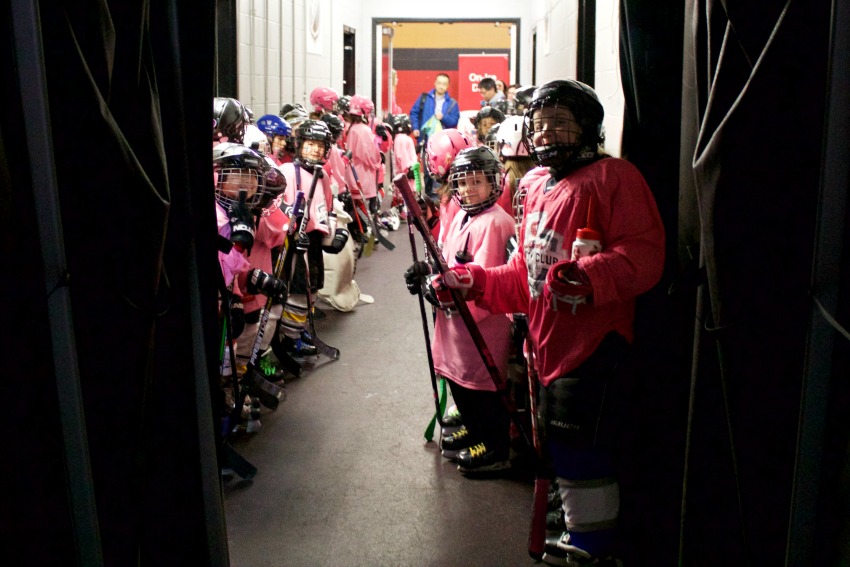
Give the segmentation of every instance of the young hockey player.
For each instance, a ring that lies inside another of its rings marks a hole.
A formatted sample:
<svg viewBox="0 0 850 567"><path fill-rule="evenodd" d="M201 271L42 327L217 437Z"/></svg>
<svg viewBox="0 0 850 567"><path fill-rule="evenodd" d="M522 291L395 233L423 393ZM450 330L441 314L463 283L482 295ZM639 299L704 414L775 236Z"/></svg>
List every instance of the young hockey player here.
<svg viewBox="0 0 850 567"><path fill-rule="evenodd" d="M411 124L408 115L404 114L393 115L390 119L390 123L393 130L394 140L394 174L402 173L408 175L411 173L410 167L417 162L417 158L414 139L411 136Z"/></svg>
<svg viewBox="0 0 850 567"><path fill-rule="evenodd" d="M310 98L310 102L313 107L313 111L311 114L311 119L319 119L323 114L333 112L339 99L339 94L334 89L327 87L318 87L311 91Z"/></svg>
<svg viewBox="0 0 850 567"><path fill-rule="evenodd" d="M534 160L528 155L528 151L522 141L523 137L523 118L519 116L508 116L499 126L497 135L498 143L498 152L505 168L505 175L503 181L505 186L498 204L515 218L518 212L514 210L514 204L518 183L535 165Z"/></svg>
<svg viewBox="0 0 850 567"><path fill-rule="evenodd" d="M609 432L617 416L607 411L616 393L616 370L632 339L635 297L651 288L661 277L664 252L664 231L652 193L638 170L628 162L601 154L603 108L592 88L574 80L556 80L537 88L525 116L525 144L536 163L549 169L535 169L525 177L529 182L520 237L520 249L505 266L485 268L471 264L455 267L433 285L460 288L480 306L496 313L527 312L530 344L539 374L539 418L562 498L567 530L558 538L547 541L544 561L562 565L615 565L615 527L619 509L619 493ZM590 224L595 231L596 245L590 250L588 239L577 239Z"/></svg>
<svg viewBox="0 0 850 567"><path fill-rule="evenodd" d="M214 97L213 112L214 125L213 128L213 145L226 142L242 144L244 136L245 127L248 121L247 112L244 106L240 101L232 98Z"/></svg>
<svg viewBox="0 0 850 567"><path fill-rule="evenodd" d="M504 113L495 107L490 106L486 106L478 112L473 120L473 124L476 128L477 138L479 145L485 144L485 139L491 127L504 121L505 117Z"/></svg>
<svg viewBox="0 0 850 567"><path fill-rule="evenodd" d="M440 210L439 217L440 221L437 242L442 245L446 231L450 225L455 215L460 209L456 200L452 199L451 187L446 184L446 179L456 155L461 151L474 146L473 142L457 129L446 129L436 133L429 139L425 154L426 165L431 177L437 185L434 192L440 197L439 206Z"/></svg>
<svg viewBox="0 0 850 567"><path fill-rule="evenodd" d="M316 348L308 343L309 339L305 334L309 305L308 293L313 297L324 285L323 249L335 254L343 248L348 232L335 227L334 217L329 216L328 203L332 203L333 197L328 177L323 175L318 181L311 199L309 195L316 167L325 164L333 143L332 135L324 122L317 120L305 120L295 132L295 150L299 160L280 166L287 181L287 187L284 200L290 207L295 201L296 192L302 191L310 206L305 209L303 221L306 240L288 243L305 254L296 254L294 266L285 263L284 268L286 274L294 274L290 282L290 292L281 319L284 346L299 356L316 354Z"/></svg>
<svg viewBox="0 0 850 567"><path fill-rule="evenodd" d="M345 115L345 120L350 123L345 139L347 149L350 153L351 165L356 172L363 193L361 197L367 202L370 213L375 213L378 209L377 196L376 173L381 165L381 156L374 140L374 135L368 124L373 106L369 99L360 95L353 95L350 100L348 107L348 111Z"/></svg>
<svg viewBox="0 0 850 567"><path fill-rule="evenodd" d="M458 470L465 474L493 472L510 468L510 418L503 399L509 342L510 320L500 314L493 314L474 305L468 305L499 370L501 381L496 384L482 361L475 345L461 317L451 316L448 311L455 304L438 296L437 303L441 308L437 314L432 345L434 368L438 375L448 379L454 401L463 418L463 428L442 439L442 455L458 461ZM514 220L500 207L494 206L501 191L501 165L497 157L488 147L463 149L454 158L448 178L452 193L461 210L454 218L447 232L442 252L448 266L462 265L471 261L479 266L496 267L506 262L506 243L514 231ZM410 291L416 294L421 281L420 274L437 272L425 262L413 264L405 275ZM430 289L426 296L434 297Z"/></svg>
<svg viewBox="0 0 850 567"><path fill-rule="evenodd" d="M267 155L274 161L275 165L280 166L284 161L285 156L286 142L292 135L292 128L282 117L275 115L268 114L263 116L257 121L257 125L263 133L267 136L271 150Z"/></svg>

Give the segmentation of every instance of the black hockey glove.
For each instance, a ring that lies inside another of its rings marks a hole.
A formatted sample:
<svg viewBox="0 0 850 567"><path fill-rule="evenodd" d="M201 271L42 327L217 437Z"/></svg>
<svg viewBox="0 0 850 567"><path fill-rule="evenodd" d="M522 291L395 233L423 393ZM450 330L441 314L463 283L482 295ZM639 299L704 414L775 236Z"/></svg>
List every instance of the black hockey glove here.
<svg viewBox="0 0 850 567"><path fill-rule="evenodd" d="M255 294L261 293L269 297L277 297L286 292L287 288L286 282L271 275L257 268L253 268L248 274L247 285L248 293Z"/></svg>
<svg viewBox="0 0 850 567"><path fill-rule="evenodd" d="M305 252L309 249L310 245L310 239L307 233L300 233L296 236L295 245L297 252Z"/></svg>
<svg viewBox="0 0 850 567"><path fill-rule="evenodd" d="M334 236L330 244L321 246L323 251L329 254L337 254L342 251L349 238L349 231L346 229L341 227L336 229Z"/></svg>
<svg viewBox="0 0 850 567"><path fill-rule="evenodd" d="M237 248L250 252L254 242L254 215L246 203L246 193L243 189L240 193L238 202L231 205L228 210L228 215L231 231L230 239Z"/></svg>
<svg viewBox="0 0 850 567"><path fill-rule="evenodd" d="M413 169L409 169L406 174L406 177L410 180L415 180L415 173Z"/></svg>
<svg viewBox="0 0 850 567"><path fill-rule="evenodd" d="M424 282L424 277L432 273L431 267L427 262L419 261L412 264L407 270L404 275L406 285L410 294L414 295L418 294L422 290L422 286Z"/></svg>

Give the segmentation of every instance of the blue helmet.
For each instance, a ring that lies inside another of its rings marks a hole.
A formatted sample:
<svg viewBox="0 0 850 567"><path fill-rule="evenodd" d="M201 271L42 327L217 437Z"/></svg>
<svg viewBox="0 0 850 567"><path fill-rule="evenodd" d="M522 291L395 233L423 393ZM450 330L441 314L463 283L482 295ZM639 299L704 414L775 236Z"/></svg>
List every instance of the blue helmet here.
<svg viewBox="0 0 850 567"><path fill-rule="evenodd" d="M286 137L292 135L292 129L288 123L281 117L277 115L267 114L259 118L256 123L260 130L266 134L271 139L275 136L281 136Z"/></svg>

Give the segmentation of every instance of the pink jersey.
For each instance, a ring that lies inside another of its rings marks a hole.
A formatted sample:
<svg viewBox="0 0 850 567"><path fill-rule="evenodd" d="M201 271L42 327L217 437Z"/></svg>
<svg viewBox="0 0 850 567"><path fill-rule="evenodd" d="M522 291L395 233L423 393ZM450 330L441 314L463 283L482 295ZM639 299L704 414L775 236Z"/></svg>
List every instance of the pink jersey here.
<svg viewBox="0 0 850 567"><path fill-rule="evenodd" d="M394 143L394 171L396 175L400 173L406 173L409 169L417 160L414 141L409 135L400 133L395 136Z"/></svg>
<svg viewBox="0 0 850 567"><path fill-rule="evenodd" d="M514 220L499 207L492 206L486 210L470 218L465 211L458 212L448 230L442 253L449 267L457 265L456 253L466 248L467 252L473 255L473 262L484 267L502 266L507 260L506 244L514 232ZM469 389L495 391L496 388L462 319L458 313L453 313L449 319L444 311L439 310L436 319L433 346L434 370ZM503 387L507 365L511 322L505 315L490 312L468 301L467 305L481 332L499 371Z"/></svg>
<svg viewBox="0 0 850 567"><path fill-rule="evenodd" d="M234 247L226 254L220 251L218 253L218 258L224 277L225 285L229 286L233 285L233 291L235 295L241 296L242 292L237 281L237 277L246 273L250 267L249 261L245 258L244 254ZM217 218L218 234L230 240L231 230L228 215L225 209L217 202L215 205Z"/></svg>
<svg viewBox="0 0 850 567"><path fill-rule="evenodd" d="M329 152L327 161L325 165L325 172L337 187L337 194L347 192L347 184L345 179L346 171L346 166L339 149L334 145Z"/></svg>
<svg viewBox="0 0 850 567"><path fill-rule="evenodd" d="M257 268L271 274L273 271L271 250L284 244L286 236L286 228L288 224L288 218L277 206L271 205L260 218L255 233L254 244L248 259L252 268ZM243 307L246 314L264 307L267 299L264 295L249 296L243 295Z"/></svg>
<svg viewBox="0 0 850 567"><path fill-rule="evenodd" d="M327 196L332 192L326 175L319 181L312 199L310 208L304 216L308 219L305 231L310 232L317 230L325 234L329 234L328 221L328 205ZM295 195L299 188L294 163L287 163L280 167L287 181L287 185L283 201L288 205L292 205L295 200ZM313 177L312 173L301 167L300 172L300 189L304 195L304 203L308 200Z"/></svg>
<svg viewBox="0 0 850 567"><path fill-rule="evenodd" d="M436 242L442 247L450 227L454 218L461 209L455 200L451 197L442 197L440 203L440 212L439 235Z"/></svg>
<svg viewBox="0 0 850 567"><path fill-rule="evenodd" d="M581 168L546 190L550 174L534 170L527 175L531 177L520 235L520 247L524 254L515 254L507 265L489 270L484 296L478 300L479 305L500 313L523 312L528 314L530 340L536 356L541 383L545 385L575 369L591 355L609 332L617 332L632 341L635 297L647 291L660 280L664 259L664 229L652 193L638 170L629 161L613 158L606 158ZM545 285L546 272L556 262L571 258L571 245L578 229L586 226L589 201L595 201L595 226L602 234L602 250L594 255L578 260L591 281L593 292L588 304L578 305L574 314L570 305L558 305Z"/></svg>
<svg viewBox="0 0 850 567"><path fill-rule="evenodd" d="M365 198L377 197L376 173L381 164L381 156L374 142L374 136L370 128L365 124L357 122L352 124L348 131L346 141L348 150L352 153L352 164L356 169L363 192Z"/></svg>

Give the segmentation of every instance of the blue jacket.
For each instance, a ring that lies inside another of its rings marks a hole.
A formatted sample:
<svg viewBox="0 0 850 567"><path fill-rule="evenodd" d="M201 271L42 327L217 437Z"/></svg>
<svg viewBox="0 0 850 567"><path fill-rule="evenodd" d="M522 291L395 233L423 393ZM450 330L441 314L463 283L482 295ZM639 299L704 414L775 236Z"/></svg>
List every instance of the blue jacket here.
<svg viewBox="0 0 850 567"><path fill-rule="evenodd" d="M420 114L420 102L421 96L416 99L409 114L412 130L421 130L421 126L425 124L435 113L435 88L427 92L424 101L424 105ZM456 127L459 120L460 113L457 101L451 98L448 92L446 92L442 110L443 116L441 122L444 128L452 128Z"/></svg>

